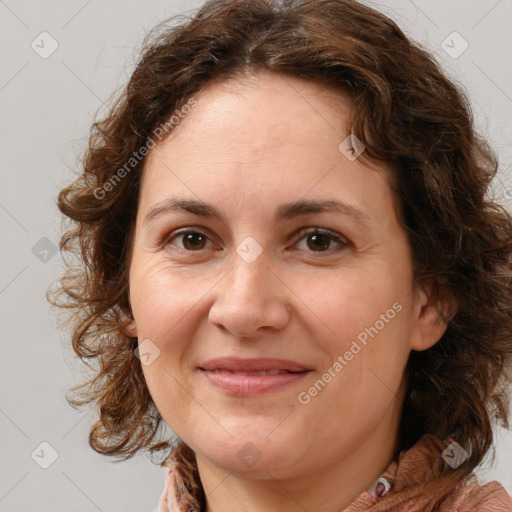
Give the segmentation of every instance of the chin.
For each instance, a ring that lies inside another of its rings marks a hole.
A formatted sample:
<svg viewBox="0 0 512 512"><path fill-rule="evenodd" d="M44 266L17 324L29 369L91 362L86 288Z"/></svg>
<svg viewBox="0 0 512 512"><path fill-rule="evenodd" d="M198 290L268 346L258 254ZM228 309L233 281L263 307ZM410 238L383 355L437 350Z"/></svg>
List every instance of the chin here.
<svg viewBox="0 0 512 512"><path fill-rule="evenodd" d="M249 479L268 478L268 474L286 473L288 469L294 468L300 459L300 455L297 450L297 444L293 436L287 434L284 439L277 434L277 430L268 435L273 430L266 428L257 433L252 427L252 435L247 434L239 436L224 435L222 440L216 439L206 443L202 440L196 450L200 452L214 464L223 470L235 474L243 475Z"/></svg>

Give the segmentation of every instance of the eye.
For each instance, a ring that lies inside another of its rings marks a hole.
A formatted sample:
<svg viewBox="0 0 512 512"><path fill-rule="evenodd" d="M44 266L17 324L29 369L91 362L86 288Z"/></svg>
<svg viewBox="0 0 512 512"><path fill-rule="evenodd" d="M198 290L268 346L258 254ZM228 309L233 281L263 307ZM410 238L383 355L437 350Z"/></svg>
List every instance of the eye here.
<svg viewBox="0 0 512 512"><path fill-rule="evenodd" d="M170 236L164 241L164 245L171 245L172 240L177 239L182 242L182 247L178 248L188 251L195 251L200 250L204 248L206 243L209 239L207 235L199 231L188 229L190 230L184 230L174 233Z"/></svg>
<svg viewBox="0 0 512 512"><path fill-rule="evenodd" d="M322 228L313 227L302 229L293 236L293 240L298 241L297 246L305 239L306 248L297 248L300 250L306 250L310 252L330 253L342 250L350 246L350 242L344 237L333 231ZM193 252L202 250L210 240L206 234L200 231L191 229L185 229L180 231L173 233L163 242L163 246L172 245L176 245L173 241L178 240L182 243L176 247L184 251ZM333 243L337 244L338 248L332 249Z"/></svg>
<svg viewBox="0 0 512 512"><path fill-rule="evenodd" d="M301 249L304 250L309 250L312 252L328 252L330 253L335 251L342 250L350 246L350 242L336 232L327 229L314 227L300 230L294 237L294 240L299 240L299 245L302 240L305 240L307 249ZM338 244L338 248L333 251L331 245L333 241Z"/></svg>

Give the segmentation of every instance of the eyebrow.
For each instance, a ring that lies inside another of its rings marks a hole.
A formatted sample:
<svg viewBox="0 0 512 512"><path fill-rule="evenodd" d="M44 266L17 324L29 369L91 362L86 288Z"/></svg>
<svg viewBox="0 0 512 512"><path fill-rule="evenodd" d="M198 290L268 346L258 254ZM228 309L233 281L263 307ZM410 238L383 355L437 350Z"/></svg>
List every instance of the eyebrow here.
<svg viewBox="0 0 512 512"><path fill-rule="evenodd" d="M371 218L366 213L347 203L337 200L332 199L330 200L300 200L280 205L276 211L275 222L280 221L311 213L334 212L346 215L363 224L371 223ZM216 219L225 224L225 219L218 209L212 205L195 199L186 199L170 198L151 207L144 218L143 223L148 224L153 222L158 218L168 213L179 211L184 211L198 216Z"/></svg>

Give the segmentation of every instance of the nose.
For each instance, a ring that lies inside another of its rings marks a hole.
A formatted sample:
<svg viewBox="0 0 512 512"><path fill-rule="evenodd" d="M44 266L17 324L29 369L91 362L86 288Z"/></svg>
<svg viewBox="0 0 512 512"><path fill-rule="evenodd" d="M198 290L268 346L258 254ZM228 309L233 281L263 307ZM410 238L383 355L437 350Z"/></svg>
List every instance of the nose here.
<svg viewBox="0 0 512 512"><path fill-rule="evenodd" d="M269 330L278 330L284 328L289 321L289 312L287 292L287 288L268 264L264 251L257 259L249 263L237 254L234 257L233 266L215 288L216 295L209 312L209 319L210 323L240 338L250 338Z"/></svg>

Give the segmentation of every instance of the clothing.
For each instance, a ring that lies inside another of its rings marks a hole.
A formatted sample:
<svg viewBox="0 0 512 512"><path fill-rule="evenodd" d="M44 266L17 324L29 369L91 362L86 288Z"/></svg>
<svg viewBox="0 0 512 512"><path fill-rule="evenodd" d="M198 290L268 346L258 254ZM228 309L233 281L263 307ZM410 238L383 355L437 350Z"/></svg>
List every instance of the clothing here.
<svg viewBox="0 0 512 512"><path fill-rule="evenodd" d="M422 437L413 447L399 455L398 460L393 461L379 478L351 504L342 512L422 512L432 509L437 504L436 512L512 512L512 500L505 489L497 482L492 482L483 486L479 485L474 474L455 484L448 479L441 477L441 470L445 464L442 455L450 443L442 441L433 435L427 434ZM180 507L176 488L175 473L171 464L167 475L165 488L160 498L158 512L188 512Z"/></svg>

